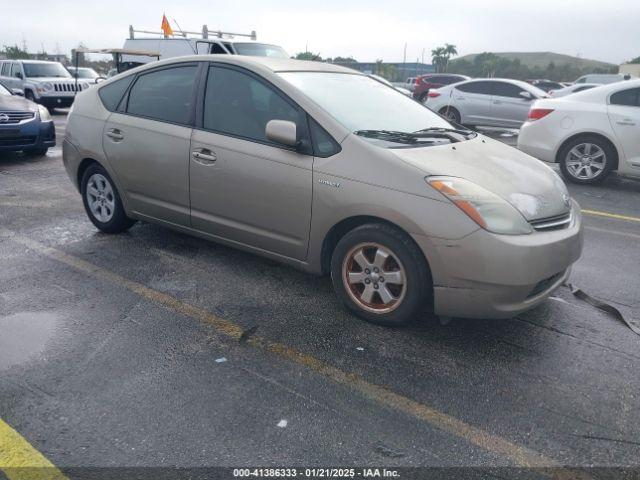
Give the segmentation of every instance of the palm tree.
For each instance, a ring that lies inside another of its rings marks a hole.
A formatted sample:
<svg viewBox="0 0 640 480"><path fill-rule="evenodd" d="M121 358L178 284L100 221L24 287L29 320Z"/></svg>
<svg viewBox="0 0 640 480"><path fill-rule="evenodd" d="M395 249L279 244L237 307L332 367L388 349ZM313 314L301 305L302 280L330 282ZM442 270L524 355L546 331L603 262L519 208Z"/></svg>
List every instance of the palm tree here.
<svg viewBox="0 0 640 480"><path fill-rule="evenodd" d="M445 63L445 50L442 46L431 50L432 57L432 61L436 68L436 73L440 73L443 71Z"/></svg>
<svg viewBox="0 0 640 480"><path fill-rule="evenodd" d="M458 54L456 45L445 43L445 45L443 49L444 50L445 60L445 66L444 71L446 72L448 68L450 58L457 55Z"/></svg>

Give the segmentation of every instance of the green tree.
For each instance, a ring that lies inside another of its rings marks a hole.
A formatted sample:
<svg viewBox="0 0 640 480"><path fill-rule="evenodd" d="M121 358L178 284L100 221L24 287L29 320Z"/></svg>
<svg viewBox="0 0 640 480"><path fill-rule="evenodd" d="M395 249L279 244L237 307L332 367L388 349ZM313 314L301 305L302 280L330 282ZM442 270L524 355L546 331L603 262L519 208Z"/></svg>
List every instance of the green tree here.
<svg viewBox="0 0 640 480"><path fill-rule="evenodd" d="M9 59L26 59L30 58L30 57L26 50L21 49L17 44L13 46L4 46L4 50L1 52Z"/></svg>
<svg viewBox="0 0 640 480"><path fill-rule="evenodd" d="M300 52L296 54L294 58L299 60L318 61L322 62L323 60L319 53L315 53L306 51L304 52Z"/></svg>
<svg viewBox="0 0 640 480"><path fill-rule="evenodd" d="M456 45L451 44L447 43L446 42L444 47L443 47L445 59L444 72L448 71L449 63L451 57L455 56L458 54Z"/></svg>
<svg viewBox="0 0 640 480"><path fill-rule="evenodd" d="M436 69L436 73L440 73L444 71L446 67L446 55L444 47L437 47L439 48L432 49L431 53L432 57L432 62Z"/></svg>
<svg viewBox="0 0 640 480"><path fill-rule="evenodd" d="M344 64L349 63L357 63L357 60L350 56L348 57L342 57L338 56L333 59L333 63L340 63Z"/></svg>
<svg viewBox="0 0 640 480"><path fill-rule="evenodd" d="M640 56L638 57L637 57L629 61L628 63L633 64L640 64Z"/></svg>

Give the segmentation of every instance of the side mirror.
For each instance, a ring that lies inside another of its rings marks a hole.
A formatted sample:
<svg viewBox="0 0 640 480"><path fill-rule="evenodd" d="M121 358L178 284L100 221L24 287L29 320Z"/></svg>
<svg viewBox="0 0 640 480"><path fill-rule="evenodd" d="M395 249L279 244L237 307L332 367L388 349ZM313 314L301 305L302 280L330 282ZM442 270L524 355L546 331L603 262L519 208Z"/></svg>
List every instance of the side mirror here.
<svg viewBox="0 0 640 480"><path fill-rule="evenodd" d="M525 91L521 91L519 94L520 96L529 101L534 99L534 96L529 92Z"/></svg>
<svg viewBox="0 0 640 480"><path fill-rule="evenodd" d="M13 88L12 87L11 92L14 96L20 96L24 97L24 95L25 95L23 90L17 88Z"/></svg>
<svg viewBox="0 0 640 480"><path fill-rule="evenodd" d="M95 83L97 84L107 79L106 77L100 76L95 79Z"/></svg>
<svg viewBox="0 0 640 480"><path fill-rule="evenodd" d="M16 78L22 79L24 78L22 73L20 72L16 72L15 75Z"/></svg>
<svg viewBox="0 0 640 480"><path fill-rule="evenodd" d="M297 134L297 128L295 123L291 121L281 120L272 120L267 123L265 130L266 138L271 141L291 147L295 147L298 145Z"/></svg>

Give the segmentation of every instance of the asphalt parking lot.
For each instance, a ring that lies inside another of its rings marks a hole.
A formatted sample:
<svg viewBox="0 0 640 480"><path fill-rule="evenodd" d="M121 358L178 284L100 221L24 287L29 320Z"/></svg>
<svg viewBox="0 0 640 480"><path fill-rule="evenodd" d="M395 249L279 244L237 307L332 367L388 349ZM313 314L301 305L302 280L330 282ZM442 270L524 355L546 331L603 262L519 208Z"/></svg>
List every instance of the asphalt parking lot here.
<svg viewBox="0 0 640 480"><path fill-rule="evenodd" d="M446 324L425 315L408 328L394 330L367 324L346 313L335 298L328 278L314 277L264 259L141 222L124 235L110 236L99 233L85 216L80 197L63 171L60 145L43 157L0 156L0 460L30 445L33 461L71 478L76 467L338 466L435 467L560 467L555 478L600 477L582 467L640 467L640 338L622 323L573 297L564 286L543 306L507 321L454 320ZM613 176L600 187L568 187L585 212L585 248L570 281L592 295L619 308L628 318L640 318L640 182ZM59 145L65 132L65 114L55 116ZM489 478L511 478L507 470L497 470ZM514 144L514 137L493 131L492 135Z"/></svg>

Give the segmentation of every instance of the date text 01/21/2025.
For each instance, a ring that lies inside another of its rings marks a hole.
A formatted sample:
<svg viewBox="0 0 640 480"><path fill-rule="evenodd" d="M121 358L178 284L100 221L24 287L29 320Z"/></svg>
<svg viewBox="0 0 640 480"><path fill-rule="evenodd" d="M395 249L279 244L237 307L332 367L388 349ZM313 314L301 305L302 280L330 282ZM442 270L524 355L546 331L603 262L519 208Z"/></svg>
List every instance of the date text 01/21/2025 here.
<svg viewBox="0 0 640 480"><path fill-rule="evenodd" d="M318 478L399 478L400 476L397 470L392 470L384 468L365 468L361 469L347 468L307 468L303 469L293 468L242 468L233 470L233 477L255 477L272 478L285 477L294 478L296 477L313 479Z"/></svg>

